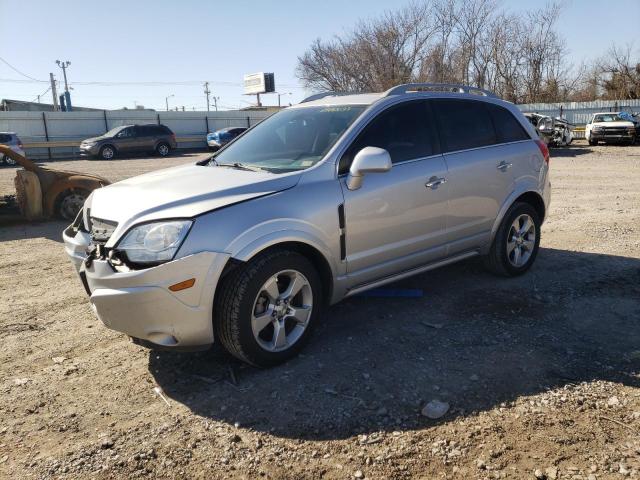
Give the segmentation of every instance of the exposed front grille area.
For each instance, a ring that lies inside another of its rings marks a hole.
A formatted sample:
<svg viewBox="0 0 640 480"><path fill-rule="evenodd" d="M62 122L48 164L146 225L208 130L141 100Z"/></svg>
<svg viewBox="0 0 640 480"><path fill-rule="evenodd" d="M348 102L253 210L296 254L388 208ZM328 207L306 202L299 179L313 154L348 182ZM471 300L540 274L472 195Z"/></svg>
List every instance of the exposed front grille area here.
<svg viewBox="0 0 640 480"><path fill-rule="evenodd" d="M91 238L94 243L98 243L103 244L107 242L115 230L118 224L115 222L94 217L90 217L90 230Z"/></svg>

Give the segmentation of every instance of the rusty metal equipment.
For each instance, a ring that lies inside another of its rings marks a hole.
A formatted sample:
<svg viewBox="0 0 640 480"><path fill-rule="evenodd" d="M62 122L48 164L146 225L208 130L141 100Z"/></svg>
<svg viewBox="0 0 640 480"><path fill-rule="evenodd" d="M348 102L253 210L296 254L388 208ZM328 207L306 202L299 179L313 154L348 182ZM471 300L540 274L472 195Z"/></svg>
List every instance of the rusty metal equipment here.
<svg viewBox="0 0 640 480"><path fill-rule="evenodd" d="M0 153L12 159L25 170L19 170L14 180L16 188L16 199L21 214L29 220L41 220L57 216L66 220L73 220L83 205L85 200L94 189L109 185L109 181L99 176L64 170L58 170L40 166L4 145L0 145Z"/></svg>

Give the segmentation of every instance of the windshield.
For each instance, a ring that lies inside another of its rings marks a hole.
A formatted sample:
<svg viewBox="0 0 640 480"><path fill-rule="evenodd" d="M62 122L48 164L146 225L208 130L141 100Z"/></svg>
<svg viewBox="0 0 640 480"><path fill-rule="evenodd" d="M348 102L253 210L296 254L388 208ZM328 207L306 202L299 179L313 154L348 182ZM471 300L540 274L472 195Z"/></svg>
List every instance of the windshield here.
<svg viewBox="0 0 640 480"><path fill-rule="evenodd" d="M608 122L622 121L626 120L619 115L614 113L611 114L605 114L595 115L594 118L594 122Z"/></svg>
<svg viewBox="0 0 640 480"><path fill-rule="evenodd" d="M106 137L111 137L115 136L118 132L124 128L126 128L122 126L118 126L110 130L104 134L102 135Z"/></svg>
<svg viewBox="0 0 640 480"><path fill-rule="evenodd" d="M215 156L215 163L219 165L229 165L240 164L244 167L264 169L276 173L282 173L306 169L318 163L352 123L365 109L366 105L347 105L345 106L323 106L287 109L273 115L263 121Z"/></svg>

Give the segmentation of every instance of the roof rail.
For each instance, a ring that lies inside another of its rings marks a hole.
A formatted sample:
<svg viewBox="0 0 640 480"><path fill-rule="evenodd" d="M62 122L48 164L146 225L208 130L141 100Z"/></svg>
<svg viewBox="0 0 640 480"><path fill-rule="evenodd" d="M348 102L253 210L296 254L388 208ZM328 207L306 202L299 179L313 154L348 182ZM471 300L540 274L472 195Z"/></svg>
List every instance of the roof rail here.
<svg viewBox="0 0 640 480"><path fill-rule="evenodd" d="M329 96L345 96L350 95L365 94L369 92L343 92L327 91L325 92L317 93L303 99L300 103L304 103L317 100Z"/></svg>
<svg viewBox="0 0 640 480"><path fill-rule="evenodd" d="M400 94L422 92L447 92L473 94L482 96L493 97L497 97L493 92L477 87L457 84L435 83L410 83L393 87L385 92L383 96L399 95Z"/></svg>

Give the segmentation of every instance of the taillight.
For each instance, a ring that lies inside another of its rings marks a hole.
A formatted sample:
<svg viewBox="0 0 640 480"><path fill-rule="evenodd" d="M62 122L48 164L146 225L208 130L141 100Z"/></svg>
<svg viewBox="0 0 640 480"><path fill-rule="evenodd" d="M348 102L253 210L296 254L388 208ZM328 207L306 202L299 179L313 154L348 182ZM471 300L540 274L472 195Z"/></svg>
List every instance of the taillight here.
<svg viewBox="0 0 640 480"><path fill-rule="evenodd" d="M549 164L550 156L548 147L542 140L538 139L535 140L535 141L539 148L541 153L542 154L545 161L545 163Z"/></svg>

